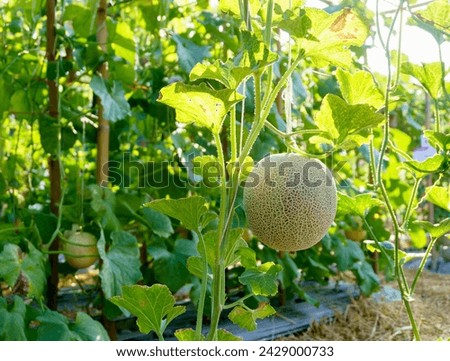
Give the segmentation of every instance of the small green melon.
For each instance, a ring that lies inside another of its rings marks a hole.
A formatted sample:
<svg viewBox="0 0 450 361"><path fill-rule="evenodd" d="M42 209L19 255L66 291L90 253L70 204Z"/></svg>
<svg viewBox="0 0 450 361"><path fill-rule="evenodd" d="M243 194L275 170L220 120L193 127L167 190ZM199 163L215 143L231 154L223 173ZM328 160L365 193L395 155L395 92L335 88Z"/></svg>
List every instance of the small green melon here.
<svg viewBox="0 0 450 361"><path fill-rule="evenodd" d="M306 158L298 154L288 153L268 155L256 164L246 181L244 189L243 201L248 221L249 227L262 243L277 250L284 251L294 251L307 249L315 245L324 237L335 218L337 205L337 191L333 177L329 169L319 160Z"/></svg>

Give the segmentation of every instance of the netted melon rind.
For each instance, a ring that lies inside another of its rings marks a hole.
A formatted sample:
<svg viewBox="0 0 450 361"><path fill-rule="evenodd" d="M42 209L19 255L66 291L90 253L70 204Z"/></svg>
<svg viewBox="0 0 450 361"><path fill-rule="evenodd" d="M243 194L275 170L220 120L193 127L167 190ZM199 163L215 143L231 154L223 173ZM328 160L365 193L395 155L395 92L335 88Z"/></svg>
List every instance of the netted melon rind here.
<svg viewBox="0 0 450 361"><path fill-rule="evenodd" d="M245 185L243 201L249 223L249 227L262 243L272 248L282 251L294 251L307 249L318 243L324 236L333 222L336 213L337 201L336 186L331 173L320 160L306 158L297 154L281 154L269 155L256 164Z"/></svg>

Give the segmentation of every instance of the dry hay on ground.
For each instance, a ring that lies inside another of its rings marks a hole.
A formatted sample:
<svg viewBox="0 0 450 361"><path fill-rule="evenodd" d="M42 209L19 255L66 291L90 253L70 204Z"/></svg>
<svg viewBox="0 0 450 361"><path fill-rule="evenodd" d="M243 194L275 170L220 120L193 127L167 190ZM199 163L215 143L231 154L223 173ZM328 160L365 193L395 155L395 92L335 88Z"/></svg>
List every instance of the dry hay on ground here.
<svg viewBox="0 0 450 361"><path fill-rule="evenodd" d="M412 340L412 330L405 310L401 301L391 302L376 302L370 299L361 298L350 303L344 313L338 312L333 320L313 323L307 331L282 338L281 340L334 340L338 341L349 340L357 341L370 340ZM444 275L424 272L417 284L412 305L414 315L419 326L422 339L427 340L450 339L450 275ZM414 274L410 271L406 275L411 283ZM390 283L391 286L396 287L396 283Z"/></svg>

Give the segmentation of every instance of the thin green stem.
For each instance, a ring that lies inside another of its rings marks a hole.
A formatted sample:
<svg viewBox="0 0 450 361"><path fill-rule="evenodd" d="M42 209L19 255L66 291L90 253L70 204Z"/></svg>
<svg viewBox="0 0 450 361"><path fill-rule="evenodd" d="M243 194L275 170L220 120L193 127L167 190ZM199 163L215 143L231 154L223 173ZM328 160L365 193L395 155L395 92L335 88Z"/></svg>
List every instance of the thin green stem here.
<svg viewBox="0 0 450 361"><path fill-rule="evenodd" d="M436 132L440 132L440 117L439 108L439 104L437 99L434 99L435 113L435 130Z"/></svg>
<svg viewBox="0 0 450 361"><path fill-rule="evenodd" d="M201 283L200 294L199 300L197 308L196 333L198 340L202 335L203 316L206 297L207 290L208 274L208 264L206 254L207 254L206 249L206 245L201 231L197 231L196 233L199 239L199 242L203 256L202 258L203 264Z"/></svg>
<svg viewBox="0 0 450 361"><path fill-rule="evenodd" d="M223 295L224 289L222 272L224 274L224 256L221 251L223 239L225 222L226 222L227 202L226 166L221 142L219 132L214 132L213 134L217 150L221 183L220 199L219 222L217 234L217 240L215 250L215 263L213 272L212 293L212 313L211 324L207 339L210 340L215 340L217 336L217 329L220 317L223 307Z"/></svg>
<svg viewBox="0 0 450 361"><path fill-rule="evenodd" d="M267 101L262 104L262 113L258 120L253 125L245 143L239 158L239 164L243 164L244 159L248 155L265 123L265 121L270 113L271 108L275 101L277 95L293 72L301 60L301 52L298 57L294 60L291 66L282 76L279 81L269 94Z"/></svg>
<svg viewBox="0 0 450 361"><path fill-rule="evenodd" d="M230 140L231 146L230 144L231 152L231 162L235 161L237 157L237 141L236 120L236 108L237 107L233 106L230 112Z"/></svg>
<svg viewBox="0 0 450 361"><path fill-rule="evenodd" d="M382 145L380 151L377 172L378 185L393 223L394 233L394 255L395 273L399 289L402 295L403 300L413 331L416 340L420 340L420 334L411 309L409 296L408 293L408 285L402 268L400 264L399 251L400 253L399 235L400 229L398 221L384 183L382 177L382 166L383 160L389 140L390 131L389 118L389 102L390 98L392 73L391 70L391 63L389 49L389 43L397 17L403 5L403 0L401 0L392 21L386 43L383 43L380 32L379 35L380 41L382 42L386 53L387 65L387 81L385 95L385 120ZM378 15L378 0L377 3L377 26L379 22Z"/></svg>
<svg viewBox="0 0 450 361"><path fill-rule="evenodd" d="M387 260L391 260L390 256L387 253L385 249L381 244L381 243L378 239L378 238L373 231L372 227L371 226L364 217L361 217L366 228L370 235L373 239L377 245L380 249L381 253L385 256Z"/></svg>
<svg viewBox="0 0 450 361"><path fill-rule="evenodd" d="M417 283L424 268L428 258L438 238L432 237L430 242L428 246L427 247L424 257L422 259L418 269L416 272L415 276L411 285L410 292L411 296L413 294Z"/></svg>
<svg viewBox="0 0 450 361"><path fill-rule="evenodd" d="M378 188L378 180L376 170L375 150L374 146L373 137L373 130L371 130L371 137L369 145L369 149L370 165L369 163L370 171L372 176L372 180L374 189Z"/></svg>
<svg viewBox="0 0 450 361"><path fill-rule="evenodd" d="M402 226L402 228L404 228L408 226L409 219L411 215L413 208L414 200L416 199L418 190L421 182L422 178L415 178L413 187L409 201L407 207Z"/></svg>
<svg viewBox="0 0 450 361"><path fill-rule="evenodd" d="M229 304L223 306L224 310L226 309L230 309L235 307L236 306L243 305L244 301L248 299L249 298L253 297L253 294L247 294L238 300Z"/></svg>

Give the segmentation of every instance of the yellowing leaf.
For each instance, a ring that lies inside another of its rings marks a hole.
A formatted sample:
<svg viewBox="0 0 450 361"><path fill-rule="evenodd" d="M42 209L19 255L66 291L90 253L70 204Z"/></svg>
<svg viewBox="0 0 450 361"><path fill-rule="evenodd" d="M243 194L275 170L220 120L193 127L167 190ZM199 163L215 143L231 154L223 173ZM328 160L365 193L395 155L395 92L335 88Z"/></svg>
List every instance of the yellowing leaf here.
<svg viewBox="0 0 450 361"><path fill-rule="evenodd" d="M306 8L304 14L294 19L290 19L280 24L281 28L297 38L300 46L304 51L306 57L309 57L316 66L321 67L331 64L344 67L350 66L352 61L349 46L362 46L369 34L367 25L350 9L346 8L338 12L331 14L319 9L313 8Z"/></svg>

